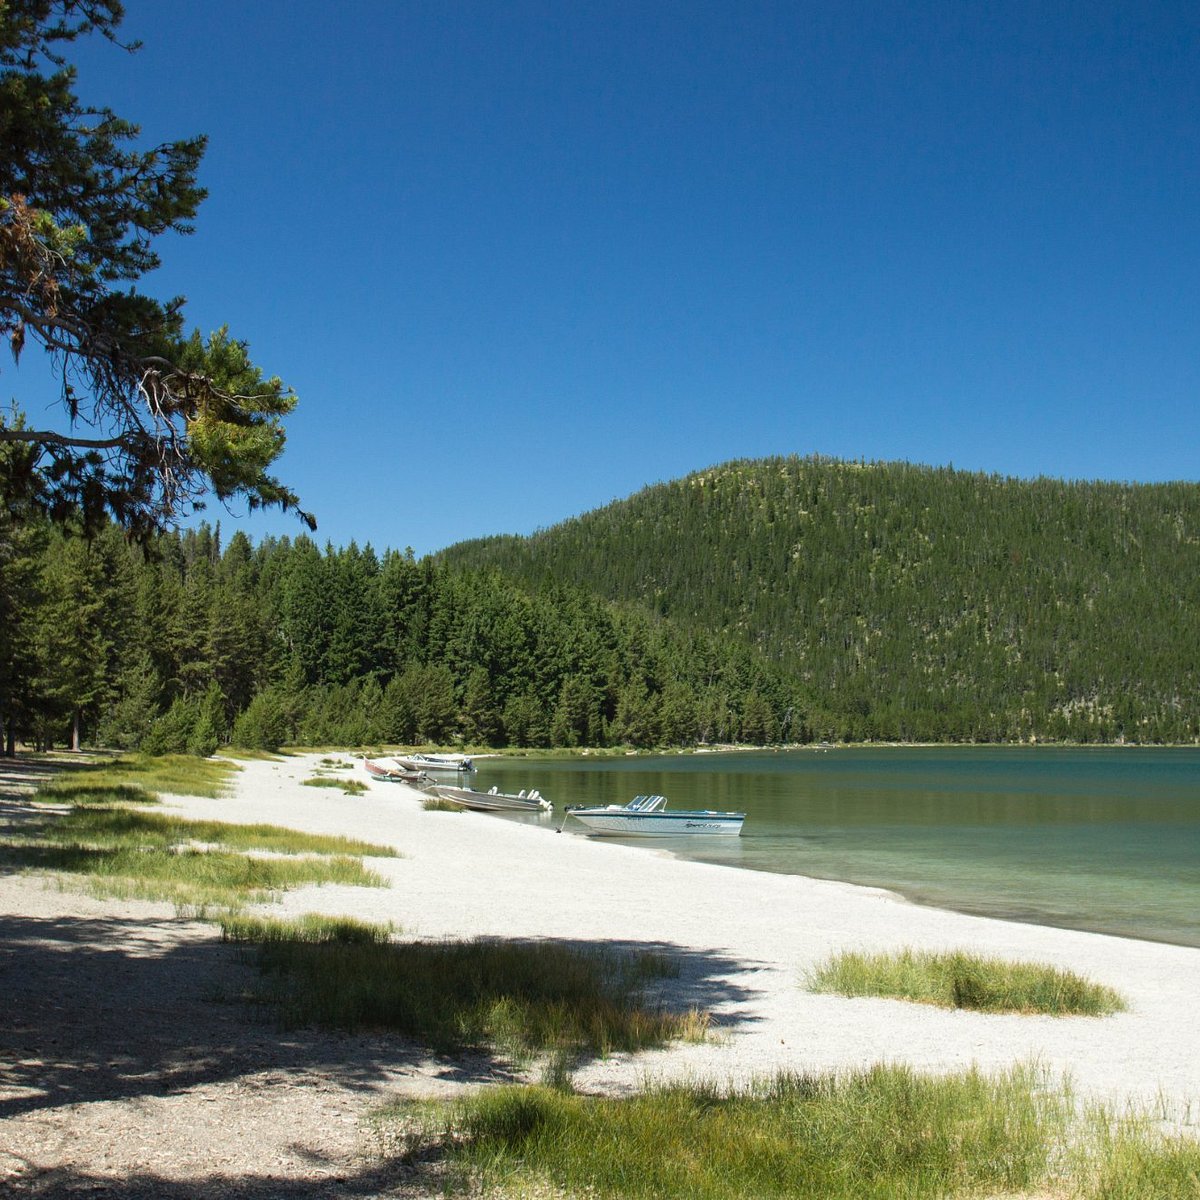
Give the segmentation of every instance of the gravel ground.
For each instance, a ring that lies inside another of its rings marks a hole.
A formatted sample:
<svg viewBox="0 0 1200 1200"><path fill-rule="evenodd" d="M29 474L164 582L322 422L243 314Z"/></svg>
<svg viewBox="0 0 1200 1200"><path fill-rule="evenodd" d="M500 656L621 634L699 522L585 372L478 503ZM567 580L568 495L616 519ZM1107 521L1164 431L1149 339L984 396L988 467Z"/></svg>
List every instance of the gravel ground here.
<svg viewBox="0 0 1200 1200"><path fill-rule="evenodd" d="M375 1156L369 1110L396 1094L439 1095L495 1077L487 1062L437 1063L396 1040L281 1031L269 1016L241 1000L253 972L236 949L222 944L214 925L177 918L169 904L99 900L60 889L47 878L0 874L0 1196L225 1197L423 1196L437 1194L432 1179L423 1185ZM19 797L39 773L0 767L0 822L18 823L29 811Z"/></svg>

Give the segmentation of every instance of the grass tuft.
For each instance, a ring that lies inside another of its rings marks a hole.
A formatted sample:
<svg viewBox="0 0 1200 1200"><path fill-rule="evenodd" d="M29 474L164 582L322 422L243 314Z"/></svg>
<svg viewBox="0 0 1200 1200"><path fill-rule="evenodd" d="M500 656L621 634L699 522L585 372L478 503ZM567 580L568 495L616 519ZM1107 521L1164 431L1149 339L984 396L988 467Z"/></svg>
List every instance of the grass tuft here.
<svg viewBox="0 0 1200 1200"><path fill-rule="evenodd" d="M278 1004L285 1023L349 1030L378 1029L403 1034L445 1051L488 1045L521 1062L544 1052L564 1058L657 1046L682 1037L701 1038L707 1021L693 1013L677 1015L646 1007L639 998L645 971L630 956L580 950L551 943L526 944L487 940L397 944L312 943L305 938L262 939L258 959L269 985L260 998Z"/></svg>
<svg viewBox="0 0 1200 1200"><path fill-rule="evenodd" d="M315 776L302 781L303 785L311 787L341 789L346 795L359 795L367 792L367 786L363 781L354 779L340 779L328 776Z"/></svg>
<svg viewBox="0 0 1200 1200"><path fill-rule="evenodd" d="M120 807L77 808L37 829L38 840L94 846L135 848L157 847L164 848L187 845L219 845L230 849L253 850L278 854L322 854L397 857L396 849L388 846L334 835L313 834L268 824L243 824L206 820L192 820L172 815Z"/></svg>
<svg viewBox="0 0 1200 1200"><path fill-rule="evenodd" d="M106 806L127 804L146 805L159 803L158 798L138 785L130 784L95 783L67 783L56 781L42 787L29 799L35 804L82 806Z"/></svg>
<svg viewBox="0 0 1200 1200"><path fill-rule="evenodd" d="M422 801L422 808L426 811L449 812L465 812L464 808L460 805L436 796L430 796Z"/></svg>
<svg viewBox="0 0 1200 1200"><path fill-rule="evenodd" d="M1090 1168L1085 1165L1080 1172L1089 1180L1080 1193L1087 1200L1195 1200L1200 1196L1200 1143L1188 1138L1160 1136L1139 1122L1124 1122L1103 1141L1101 1151Z"/></svg>
<svg viewBox="0 0 1200 1200"><path fill-rule="evenodd" d="M84 806L48 818L10 835L0 846L4 860L19 867L57 872L76 879L86 892L107 898L163 900L198 915L273 900L284 890L306 885L332 883L354 886L387 887L381 875L364 867L360 856L395 857L396 851L390 847L334 836L312 834L270 825L249 825L196 820L120 805Z"/></svg>
<svg viewBox="0 0 1200 1200"><path fill-rule="evenodd" d="M1023 1014L1076 1015L1109 1015L1127 1009L1126 1001L1113 989L1089 981L1074 973L1043 964L1016 963L959 952L942 953L920 952L908 948L896 953L870 954L850 952L835 955L808 974L810 990L856 997L869 996L896 998L946 1007Z"/></svg>
<svg viewBox="0 0 1200 1200"><path fill-rule="evenodd" d="M233 914L221 920L222 940L226 942L259 945L284 942L308 944L367 945L386 944L397 930L392 923L371 923L352 918L331 917L309 913L287 920L257 916Z"/></svg>
<svg viewBox="0 0 1200 1200"><path fill-rule="evenodd" d="M491 1088L453 1104L414 1110L398 1104L379 1118L408 1128L408 1148L440 1152L459 1173L502 1192L699 1200L787 1197L921 1200L953 1196L1021 1193L1046 1177L1068 1115L1066 1102L1045 1091L1043 1075L1025 1067L991 1080L974 1071L943 1078L923 1077L903 1067L888 1065L844 1076L780 1077L756 1088L726 1092L711 1085L661 1086L625 1099L584 1096L544 1086ZM414 1117L424 1136L413 1138Z"/></svg>
<svg viewBox="0 0 1200 1200"><path fill-rule="evenodd" d="M300 886L320 884L384 887L388 884L380 875L365 868L360 859L344 856L306 856L267 858L223 851L163 848L92 847L71 844L59 846L29 845L21 848L18 861L23 867L79 876L85 892L104 898L162 900L201 916L213 909L232 909L276 899L280 893Z"/></svg>

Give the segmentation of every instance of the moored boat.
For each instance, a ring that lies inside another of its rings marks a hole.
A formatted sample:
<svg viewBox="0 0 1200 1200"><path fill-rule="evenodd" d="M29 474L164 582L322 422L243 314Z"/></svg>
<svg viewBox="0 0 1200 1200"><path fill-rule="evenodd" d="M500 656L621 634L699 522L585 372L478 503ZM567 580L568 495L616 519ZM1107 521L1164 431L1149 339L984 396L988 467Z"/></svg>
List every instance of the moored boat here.
<svg viewBox="0 0 1200 1200"><path fill-rule="evenodd" d="M486 793L471 789L439 784L432 789L439 798L475 811L500 812L506 811L525 812L549 811L554 806L535 789L514 794L500 793L495 786Z"/></svg>
<svg viewBox="0 0 1200 1200"><path fill-rule="evenodd" d="M659 795L639 795L625 805L590 806L568 806L566 813L588 827L589 834L598 836L663 837L710 835L739 836L745 813L701 810L684 810L668 811L666 797Z"/></svg>
<svg viewBox="0 0 1200 1200"><path fill-rule="evenodd" d="M394 761L389 764L387 761L364 759L364 768L372 778L384 781L414 784L419 784L426 781L427 777L423 770L412 769L404 767Z"/></svg>
<svg viewBox="0 0 1200 1200"><path fill-rule="evenodd" d="M397 756L397 761L407 769L430 771L473 771L474 767L471 759L465 755L443 754L427 754L415 753L407 756Z"/></svg>

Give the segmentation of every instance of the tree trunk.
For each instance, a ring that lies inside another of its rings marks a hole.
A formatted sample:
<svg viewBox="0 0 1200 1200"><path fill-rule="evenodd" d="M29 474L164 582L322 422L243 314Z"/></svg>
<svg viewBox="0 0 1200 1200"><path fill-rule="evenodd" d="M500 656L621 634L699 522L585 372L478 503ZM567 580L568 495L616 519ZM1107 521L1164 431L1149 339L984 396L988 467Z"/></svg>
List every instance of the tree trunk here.
<svg viewBox="0 0 1200 1200"><path fill-rule="evenodd" d="M81 748L81 711L77 708L73 715L71 749L75 752L79 752Z"/></svg>

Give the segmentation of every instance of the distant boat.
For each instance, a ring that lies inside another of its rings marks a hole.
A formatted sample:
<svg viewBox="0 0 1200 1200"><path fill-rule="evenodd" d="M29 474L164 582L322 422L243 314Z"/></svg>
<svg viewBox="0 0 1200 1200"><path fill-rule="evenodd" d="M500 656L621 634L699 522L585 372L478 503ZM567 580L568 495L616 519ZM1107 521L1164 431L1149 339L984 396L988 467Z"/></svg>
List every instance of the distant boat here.
<svg viewBox="0 0 1200 1200"><path fill-rule="evenodd" d="M660 795L639 795L626 805L574 806L566 808L567 816L579 820L593 835L639 837L665 837L703 835L740 836L745 813L692 810L666 811L667 799Z"/></svg>
<svg viewBox="0 0 1200 1200"><path fill-rule="evenodd" d="M443 754L423 754L418 753L406 756L398 756L397 761L403 766L409 769L431 771L473 771L474 767L471 759L465 755Z"/></svg>
<svg viewBox="0 0 1200 1200"><path fill-rule="evenodd" d="M501 793L493 786L487 793L471 789L438 784L431 789L442 799L472 810L493 812L504 811L537 812L550 810L554 806L535 789L528 792L523 790L517 795Z"/></svg>
<svg viewBox="0 0 1200 1200"><path fill-rule="evenodd" d="M419 784L428 779L424 771L401 766L393 761L390 765L384 761L365 759L364 764L365 769L372 778L392 782L399 782L411 784Z"/></svg>

